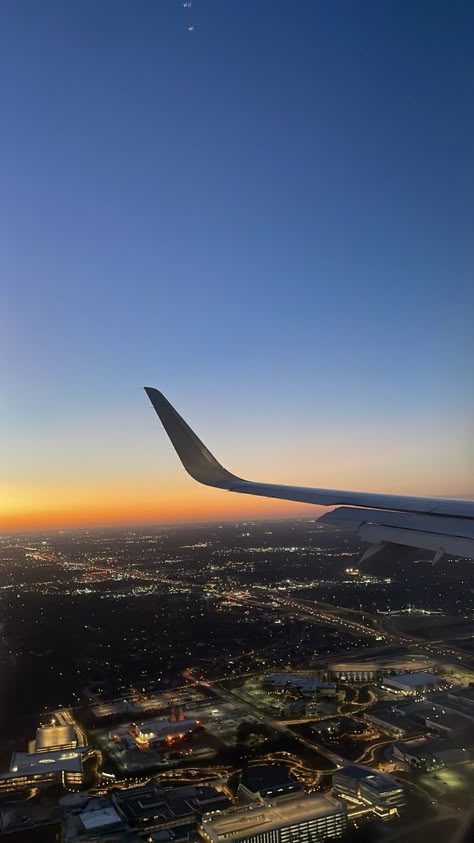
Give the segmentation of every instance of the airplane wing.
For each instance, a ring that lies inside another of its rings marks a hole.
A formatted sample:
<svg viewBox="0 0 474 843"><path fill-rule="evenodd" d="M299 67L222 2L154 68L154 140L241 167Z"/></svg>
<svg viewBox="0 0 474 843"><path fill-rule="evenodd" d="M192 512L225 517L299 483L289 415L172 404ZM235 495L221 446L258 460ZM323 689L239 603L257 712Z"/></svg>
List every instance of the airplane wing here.
<svg viewBox="0 0 474 843"><path fill-rule="evenodd" d="M232 474L219 463L160 391L150 387L144 388L168 435L186 471L196 480L205 485L240 493L274 498L338 508L321 516L319 520L327 525L352 529L361 540L371 545L362 558L367 558L391 545L400 545L432 551L436 562L446 554L474 559L474 501L443 498L428 498L271 484L249 481Z"/></svg>

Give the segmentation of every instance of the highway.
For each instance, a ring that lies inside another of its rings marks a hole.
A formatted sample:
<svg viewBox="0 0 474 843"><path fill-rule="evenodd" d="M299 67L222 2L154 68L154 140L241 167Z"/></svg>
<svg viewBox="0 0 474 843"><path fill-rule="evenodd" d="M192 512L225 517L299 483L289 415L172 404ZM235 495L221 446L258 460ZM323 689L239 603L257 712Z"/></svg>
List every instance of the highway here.
<svg viewBox="0 0 474 843"><path fill-rule="evenodd" d="M456 659L455 666L472 670L471 666L462 664L462 660L469 660L469 654L442 641L424 641L413 635L401 634L393 630L388 629L390 622L384 615L364 612L364 616L371 619L373 626L347 619L347 615L350 610L344 607L339 607L329 604L327 611L320 609L324 604L320 602L297 599L289 593L282 595L280 591L268 589L269 603L262 601L260 594L258 600L252 598L240 599L243 604L257 605L268 610L275 609L275 602L280 610L287 610L295 612L308 618L348 630L355 633L376 639L379 635L386 644L408 647L432 658L436 657L451 660Z"/></svg>
<svg viewBox="0 0 474 843"><path fill-rule="evenodd" d="M288 610L305 615L308 619L321 622L345 629L349 631L375 639L380 635L385 643L412 648L431 657L447 659L456 659L456 666L473 669L461 663L463 659L469 660L469 654L442 641L424 641L413 635L403 635L395 631L389 617L379 613L362 612L319 601L296 598L288 591L282 594L280 590L267 587L265 591L268 601L262 600L262 589L258 588L258 594L249 598L239 596L239 602L244 605L254 605L267 610ZM161 583L174 586L182 584L189 588L190 583L136 568L128 571L121 568L120 573L124 578ZM117 575L117 569L106 565L100 566L88 563L84 567L88 570ZM352 619L360 614L371 621L372 626ZM202 591L202 585L196 585L196 591Z"/></svg>

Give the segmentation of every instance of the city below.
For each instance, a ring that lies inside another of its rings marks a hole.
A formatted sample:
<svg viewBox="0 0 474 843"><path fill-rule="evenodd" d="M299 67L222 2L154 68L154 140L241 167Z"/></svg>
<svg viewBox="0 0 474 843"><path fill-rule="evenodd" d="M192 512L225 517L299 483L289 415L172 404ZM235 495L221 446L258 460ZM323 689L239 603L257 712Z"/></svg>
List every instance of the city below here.
<svg viewBox="0 0 474 843"><path fill-rule="evenodd" d="M426 834L444 843L464 823L474 785L474 595L471 560L445 559L434 567L421 553L387 562L376 558L359 565L361 546L345 531L329 530L310 518L300 520L224 523L118 530L71 530L0 536L1 673L0 836L21 843L72 841L175 843L308 843L336 839L417 842Z"/></svg>

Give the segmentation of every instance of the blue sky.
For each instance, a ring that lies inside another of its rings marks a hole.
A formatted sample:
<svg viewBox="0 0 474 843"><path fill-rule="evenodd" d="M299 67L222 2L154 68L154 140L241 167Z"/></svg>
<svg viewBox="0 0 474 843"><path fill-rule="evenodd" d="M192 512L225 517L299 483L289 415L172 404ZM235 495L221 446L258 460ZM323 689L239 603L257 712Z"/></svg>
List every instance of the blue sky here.
<svg viewBox="0 0 474 843"><path fill-rule="evenodd" d="M0 137L0 244L4 294L2 337L6 498L13 489L15 512L25 520L45 493L52 524L72 486L105 497L123 479L122 515L145 483L150 502L177 470L138 387L148 384L162 388L221 457L255 477L321 483L391 490L417 492L471 494L472 468L473 283L474 13L471 2L312 2L193 0L191 9L176 0L33 2L16 1L0 8L0 79L2 126ZM198 493L183 477L178 483L181 502Z"/></svg>

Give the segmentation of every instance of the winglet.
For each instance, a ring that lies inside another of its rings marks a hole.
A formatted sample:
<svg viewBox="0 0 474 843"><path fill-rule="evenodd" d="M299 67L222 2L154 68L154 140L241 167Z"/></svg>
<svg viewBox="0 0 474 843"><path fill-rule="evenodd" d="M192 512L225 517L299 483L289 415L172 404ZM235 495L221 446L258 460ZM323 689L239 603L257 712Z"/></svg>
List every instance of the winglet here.
<svg viewBox="0 0 474 843"><path fill-rule="evenodd" d="M227 471L215 458L159 390L149 387L144 387L145 391L162 423L186 471L197 481L203 484L224 489L230 489L237 482L241 482L240 478Z"/></svg>

